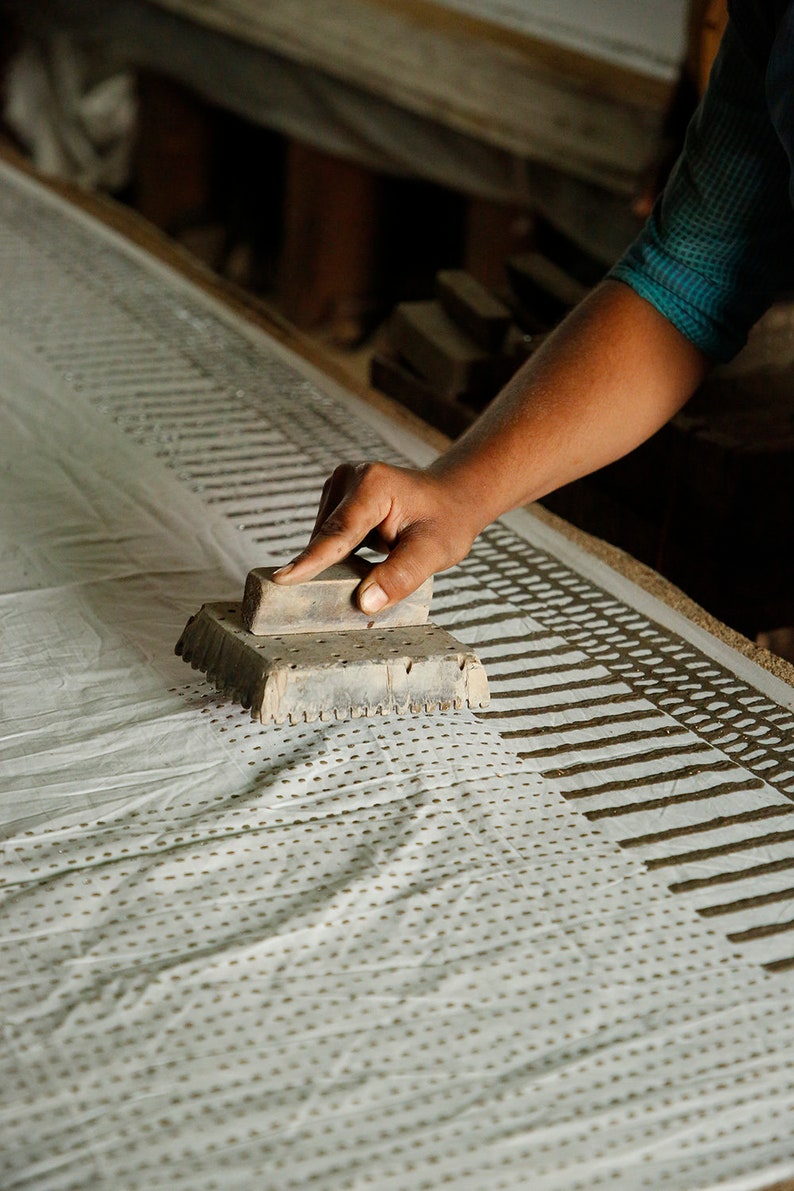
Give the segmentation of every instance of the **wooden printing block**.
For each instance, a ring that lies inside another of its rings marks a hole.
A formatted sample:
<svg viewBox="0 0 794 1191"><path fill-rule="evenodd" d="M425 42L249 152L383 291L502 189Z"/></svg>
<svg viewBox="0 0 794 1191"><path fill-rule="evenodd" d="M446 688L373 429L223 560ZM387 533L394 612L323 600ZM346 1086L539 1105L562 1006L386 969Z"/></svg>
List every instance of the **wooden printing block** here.
<svg viewBox="0 0 794 1191"><path fill-rule="evenodd" d="M401 303L395 308L390 325L391 344L435 390L449 396L457 396L461 394L485 394L491 387L491 356L456 325L436 300Z"/></svg>
<svg viewBox="0 0 794 1191"><path fill-rule="evenodd" d="M568 275L564 270L539 253L534 252L520 255L509 259L506 265L509 280L517 298L535 317L551 325L561 320L588 292L587 287Z"/></svg>
<svg viewBox="0 0 794 1191"><path fill-rule="evenodd" d="M488 706L489 698L487 676L476 654L434 624L358 631L255 636L244 627L239 604L206 604L188 622L176 646L176 653L194 668L203 672L222 694L234 698L260 722L293 723L392 713L447 711L460 708Z"/></svg>
<svg viewBox="0 0 794 1191"><path fill-rule="evenodd" d="M500 353L491 357L491 384L484 394L462 394L459 401L471 410L480 411L490 402L521 366L538 347L542 337L529 335L513 324L508 330Z"/></svg>
<svg viewBox="0 0 794 1191"><path fill-rule="evenodd" d="M354 600L355 591L374 565L355 555L344 561L330 567L313 580L293 585L280 585L272 581L275 568L256 568L249 572L246 580L242 605L242 621L247 631L254 635L297 634L366 630L374 624L379 628L422 625L427 622L432 594L432 576L418 590L395 605L382 611L374 618L361 611Z"/></svg>
<svg viewBox="0 0 794 1191"><path fill-rule="evenodd" d="M491 353L497 352L502 348L511 320L510 310L469 273L463 270L442 270L437 274L436 283L437 295L443 307L457 325L470 336L481 347Z"/></svg>

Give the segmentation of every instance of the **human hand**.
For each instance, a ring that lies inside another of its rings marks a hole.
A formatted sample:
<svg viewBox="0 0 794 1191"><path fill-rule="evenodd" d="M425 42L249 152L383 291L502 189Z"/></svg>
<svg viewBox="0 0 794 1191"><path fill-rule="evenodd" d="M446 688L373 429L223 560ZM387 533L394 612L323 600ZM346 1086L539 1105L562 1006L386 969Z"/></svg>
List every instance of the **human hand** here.
<svg viewBox="0 0 794 1191"><path fill-rule="evenodd" d="M453 565L466 556L481 526L475 523L470 502L467 508L454 491L448 479L420 470L367 462L340 465L324 485L313 534L307 547L289 564L273 575L275 583L290 584L309 580L365 543L388 553L388 559L374 567L357 591L359 608L371 616L414 592L430 575Z"/></svg>

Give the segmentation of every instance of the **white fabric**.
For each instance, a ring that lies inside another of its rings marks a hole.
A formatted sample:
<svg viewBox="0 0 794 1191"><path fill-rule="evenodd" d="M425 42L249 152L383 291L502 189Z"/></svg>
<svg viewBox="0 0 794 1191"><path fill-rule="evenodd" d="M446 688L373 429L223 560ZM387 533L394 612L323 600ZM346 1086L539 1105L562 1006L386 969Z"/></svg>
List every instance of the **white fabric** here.
<svg viewBox="0 0 794 1191"><path fill-rule="evenodd" d="M620 849L608 818L595 825L561 791L587 793L609 755L642 750L576 700L601 698L655 716L666 665L687 664L693 698L706 721L743 699L731 742L704 743L694 719L682 738L695 757L750 775L775 734L791 750L790 712L739 658L648 620L644 597L621 579L619 596L594 584L533 520L488 536L467 567L440 579L434 615L483 650L492 674L496 713L264 729L212 694L171 652L184 618L204 599L236 594L247 566L282 558L302 537L328 454L378 444L374 418L351 400L320 393L283 349L64 204L0 169L0 257L6 282L0 297L0 595L3 673L0 766L4 837L0 1184L10 1189L431 1188L760 1188L794 1172L790 1122L794 1104L792 970L764 971L793 950L785 932L742 947L694 910L715 897L671 893L668 874L647 871L644 852ZM648 645L596 650L588 637L613 611ZM742 798L784 814L792 806L783 765ZM641 797L676 764L637 759L629 773L649 775ZM536 752L559 723L558 781ZM626 661L644 650L655 667L645 687ZM690 863L675 876L713 873L735 857ZM522 716L534 717L535 733L517 744L509 735ZM689 714L658 711L660 740ZM711 778L683 774L675 788L702 790ZM764 878L766 890L791 883L783 869ZM531 584L545 585L530 614ZM682 822L672 803L661 824ZM782 925L787 903L771 906Z"/></svg>
<svg viewBox="0 0 794 1191"><path fill-rule="evenodd" d="M92 53L74 43L68 35L58 33L44 41L30 39L23 44L7 69L4 88L4 117L9 126L29 152L36 168L45 174L67 179L87 188L100 188L117 191L129 182L137 113L134 76L96 50Z"/></svg>

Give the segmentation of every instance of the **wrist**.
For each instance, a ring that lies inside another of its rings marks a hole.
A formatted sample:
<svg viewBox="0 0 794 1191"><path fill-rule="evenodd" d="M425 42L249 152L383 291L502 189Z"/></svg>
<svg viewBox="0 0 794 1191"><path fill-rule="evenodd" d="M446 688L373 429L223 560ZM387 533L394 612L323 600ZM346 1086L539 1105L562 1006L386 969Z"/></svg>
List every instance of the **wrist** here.
<svg viewBox="0 0 794 1191"><path fill-rule="evenodd" d="M484 468L468 458L455 458L454 450L439 457L425 469L426 476L433 482L450 519L463 536L472 542L484 528L506 511L494 499L496 477L492 468Z"/></svg>

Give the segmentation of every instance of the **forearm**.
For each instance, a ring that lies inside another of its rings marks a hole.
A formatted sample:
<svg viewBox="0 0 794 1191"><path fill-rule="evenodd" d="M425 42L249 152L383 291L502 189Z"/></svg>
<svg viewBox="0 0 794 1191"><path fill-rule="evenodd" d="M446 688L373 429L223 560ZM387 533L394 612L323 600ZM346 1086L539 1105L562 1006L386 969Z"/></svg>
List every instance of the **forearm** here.
<svg viewBox="0 0 794 1191"><path fill-rule="evenodd" d="M624 455L654 433L684 404L708 370L708 359L648 303L620 282L606 281L591 294L528 361L474 426L428 469L476 513L478 531L507 510L529 502Z"/></svg>
<svg viewBox="0 0 794 1191"><path fill-rule="evenodd" d="M359 606L370 615L407 595L432 573L450 566L464 558L477 534L495 518L621 456L649 436L681 407L707 370L707 359L657 311L621 282L606 281L574 312L518 374L468 433L425 471L365 463L340 465L323 489L314 535L305 550L276 576L279 583L306 581L343 557L374 532L389 555L360 586Z"/></svg>

